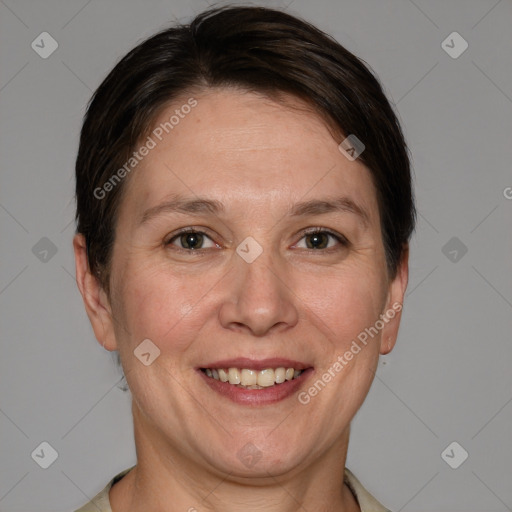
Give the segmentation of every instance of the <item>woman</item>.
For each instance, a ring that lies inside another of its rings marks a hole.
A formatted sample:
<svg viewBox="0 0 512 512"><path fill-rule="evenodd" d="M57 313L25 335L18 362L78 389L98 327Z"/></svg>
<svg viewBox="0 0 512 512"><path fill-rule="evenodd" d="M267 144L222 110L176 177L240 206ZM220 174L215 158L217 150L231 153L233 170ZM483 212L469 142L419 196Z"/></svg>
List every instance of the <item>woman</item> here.
<svg viewBox="0 0 512 512"><path fill-rule="evenodd" d="M116 476L81 512L264 510L386 511L345 466L351 421L368 393L380 355L388 353L395 345L408 275L408 245L415 219L408 153L398 121L377 80L361 61L312 25L279 11L250 7L229 7L203 12L188 25L167 29L139 45L120 61L94 94L84 120L76 166L77 233L74 239L77 280L97 340L109 351L118 351L132 398L137 465Z"/></svg>

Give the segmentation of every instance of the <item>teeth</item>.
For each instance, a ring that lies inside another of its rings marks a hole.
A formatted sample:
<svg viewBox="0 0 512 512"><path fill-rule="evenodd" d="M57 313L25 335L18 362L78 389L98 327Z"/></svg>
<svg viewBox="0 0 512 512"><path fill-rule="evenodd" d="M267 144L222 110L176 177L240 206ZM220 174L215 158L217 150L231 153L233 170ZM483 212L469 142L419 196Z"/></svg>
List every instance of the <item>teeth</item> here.
<svg viewBox="0 0 512 512"><path fill-rule="evenodd" d="M249 389L261 389L292 380L300 376L303 370L297 370L290 368L279 367L275 369L269 368L259 371L244 368L244 369L233 368L225 369L226 368L213 369L207 368L203 370L207 376L218 380Z"/></svg>
<svg viewBox="0 0 512 512"><path fill-rule="evenodd" d="M275 381L275 374L273 369L266 369L264 370L259 372L257 378L257 384L260 386L264 387L268 387L274 385Z"/></svg>
<svg viewBox="0 0 512 512"><path fill-rule="evenodd" d="M241 378L240 383L244 386L249 386L259 384L258 379L258 372L248 369L242 369L241 372Z"/></svg>
<svg viewBox="0 0 512 512"><path fill-rule="evenodd" d="M236 368L229 368L228 373L229 383L232 384L240 384L241 380L241 378L240 371Z"/></svg>
<svg viewBox="0 0 512 512"><path fill-rule="evenodd" d="M275 382L278 384L283 383L285 380L286 373L286 369L282 367L275 369Z"/></svg>

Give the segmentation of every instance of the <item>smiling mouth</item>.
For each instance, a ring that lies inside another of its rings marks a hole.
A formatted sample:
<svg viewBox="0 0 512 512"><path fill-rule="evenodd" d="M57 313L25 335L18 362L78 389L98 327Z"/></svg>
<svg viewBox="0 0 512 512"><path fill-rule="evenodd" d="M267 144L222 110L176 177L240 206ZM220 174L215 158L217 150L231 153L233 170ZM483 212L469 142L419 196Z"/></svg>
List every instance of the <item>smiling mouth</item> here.
<svg viewBox="0 0 512 512"><path fill-rule="evenodd" d="M238 388L251 389L263 389L280 385L288 381L294 380L300 377L304 370L297 370L292 367L287 367L268 368L261 370L255 370L244 368L201 368L200 370L208 377L221 382L230 384Z"/></svg>

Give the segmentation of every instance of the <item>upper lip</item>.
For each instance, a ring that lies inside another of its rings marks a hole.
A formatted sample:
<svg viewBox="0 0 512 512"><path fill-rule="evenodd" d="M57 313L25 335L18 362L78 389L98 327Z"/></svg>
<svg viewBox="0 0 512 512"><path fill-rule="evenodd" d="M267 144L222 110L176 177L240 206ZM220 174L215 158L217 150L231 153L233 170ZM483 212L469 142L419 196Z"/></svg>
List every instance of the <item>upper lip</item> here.
<svg viewBox="0 0 512 512"><path fill-rule="evenodd" d="M275 357L276 358L256 359L240 357L238 358L220 360L202 365L198 368L207 368L211 369L226 368L252 369L253 370L259 371L270 368L277 368L281 367L288 368L293 368L296 370L304 370L311 367L311 365L291 359Z"/></svg>

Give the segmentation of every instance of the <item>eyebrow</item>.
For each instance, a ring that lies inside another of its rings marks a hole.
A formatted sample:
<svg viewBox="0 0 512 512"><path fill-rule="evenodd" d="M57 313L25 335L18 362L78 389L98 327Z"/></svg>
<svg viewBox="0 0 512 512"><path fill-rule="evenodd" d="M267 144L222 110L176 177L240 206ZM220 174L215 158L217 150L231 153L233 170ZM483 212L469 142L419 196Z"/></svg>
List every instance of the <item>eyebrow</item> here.
<svg viewBox="0 0 512 512"><path fill-rule="evenodd" d="M173 198L146 210L143 214L141 218L140 224L144 224L156 216L167 213L207 214L208 213L216 215L225 211L223 204L218 201L205 198L188 199L182 196L176 195Z"/></svg>
<svg viewBox="0 0 512 512"><path fill-rule="evenodd" d="M364 208L348 197L340 197L340 198L320 200L317 199L299 203L293 206L290 212L290 215L295 217L313 215L318 215L330 213L351 213L357 216L364 226L368 227L370 223L370 216Z"/></svg>
<svg viewBox="0 0 512 512"><path fill-rule="evenodd" d="M144 224L155 217L164 214L173 213L196 214L194 215L209 214L218 215L225 212L225 206L219 201L200 197L193 199L187 198L179 195L175 195L170 199L160 204L145 210L141 217L140 224ZM298 203L292 206L287 213L293 217L301 217L331 213L350 213L356 215L363 224L365 228L369 226L370 222L370 217L368 213L364 208L348 197L342 197L338 198L316 199Z"/></svg>

